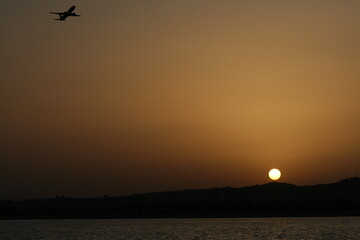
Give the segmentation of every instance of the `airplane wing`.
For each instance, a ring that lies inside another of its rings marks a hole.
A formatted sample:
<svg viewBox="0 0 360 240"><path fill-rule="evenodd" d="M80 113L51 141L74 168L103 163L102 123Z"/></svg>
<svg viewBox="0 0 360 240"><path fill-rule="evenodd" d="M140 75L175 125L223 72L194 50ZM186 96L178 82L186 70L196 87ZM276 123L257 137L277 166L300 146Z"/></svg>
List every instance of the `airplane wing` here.
<svg viewBox="0 0 360 240"><path fill-rule="evenodd" d="M62 12L50 12L48 13L61 15L64 13Z"/></svg>
<svg viewBox="0 0 360 240"><path fill-rule="evenodd" d="M82 15L75 14L77 13L72 13L71 16L81 17L80 16Z"/></svg>

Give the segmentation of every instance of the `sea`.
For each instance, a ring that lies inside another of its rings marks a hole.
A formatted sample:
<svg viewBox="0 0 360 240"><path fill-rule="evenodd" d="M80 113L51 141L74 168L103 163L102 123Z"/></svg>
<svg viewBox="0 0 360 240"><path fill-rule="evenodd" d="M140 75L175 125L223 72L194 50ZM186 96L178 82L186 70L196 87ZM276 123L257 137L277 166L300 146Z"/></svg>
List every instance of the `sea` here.
<svg viewBox="0 0 360 240"><path fill-rule="evenodd" d="M120 220L0 220L0 239L3 240L138 240L142 239L171 240L177 239L186 240L212 239L221 240L259 239L263 240L272 239L288 239L295 240L299 239L316 240L334 240L343 239L360 240L360 217L338 217L334 218L240 218L222 219L218 218L214 219L142 219Z"/></svg>

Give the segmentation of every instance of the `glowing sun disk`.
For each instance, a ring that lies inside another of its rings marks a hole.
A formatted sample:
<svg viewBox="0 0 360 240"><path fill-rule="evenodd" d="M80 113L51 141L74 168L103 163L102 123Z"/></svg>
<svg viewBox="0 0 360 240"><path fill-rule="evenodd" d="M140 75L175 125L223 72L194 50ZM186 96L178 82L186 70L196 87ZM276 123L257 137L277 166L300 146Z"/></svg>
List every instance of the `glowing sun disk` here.
<svg viewBox="0 0 360 240"><path fill-rule="evenodd" d="M275 169L271 169L268 174L270 179L273 180L277 180L281 177L281 173L280 170L273 168Z"/></svg>

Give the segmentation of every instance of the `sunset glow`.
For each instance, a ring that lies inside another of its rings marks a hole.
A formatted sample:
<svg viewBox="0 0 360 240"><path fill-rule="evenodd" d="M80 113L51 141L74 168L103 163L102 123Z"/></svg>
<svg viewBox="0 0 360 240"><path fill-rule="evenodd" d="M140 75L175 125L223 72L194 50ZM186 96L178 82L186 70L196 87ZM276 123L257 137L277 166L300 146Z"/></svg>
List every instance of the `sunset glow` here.
<svg viewBox="0 0 360 240"><path fill-rule="evenodd" d="M280 166L288 182L301 185L331 182L360 173L360 13L360 1L268 1L158 0L154 1L144 0L99 1L92 0L56 1L3 1L0 19L0 153L0 199L50 197L58 195L75 196L121 195L145 192L205 188L220 186L240 187L268 181L267 172L272 166ZM54 21L49 11L67 10L72 5L76 5L76 11L82 17L68 18L66 22Z"/></svg>

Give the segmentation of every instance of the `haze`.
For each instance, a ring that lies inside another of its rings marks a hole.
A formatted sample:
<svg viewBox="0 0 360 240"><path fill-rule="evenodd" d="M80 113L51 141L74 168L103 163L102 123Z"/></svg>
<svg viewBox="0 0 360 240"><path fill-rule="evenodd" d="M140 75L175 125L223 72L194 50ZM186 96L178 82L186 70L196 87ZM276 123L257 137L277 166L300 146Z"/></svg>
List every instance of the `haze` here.
<svg viewBox="0 0 360 240"><path fill-rule="evenodd" d="M153 191L229 186L238 187L269 182L267 174L270 168L279 168L282 173L281 181L300 185L332 182L356 175L360 168L359 154L360 138L360 2L353 0L324 1L212 0L182 1L178 0L78 1L41 1L3 0L1 5L0 28L0 199L16 199L50 197L61 195L76 197L129 194ZM53 21L49 11L66 11L73 4L81 18L70 18L65 22Z"/></svg>

